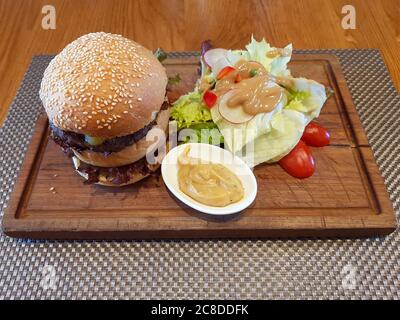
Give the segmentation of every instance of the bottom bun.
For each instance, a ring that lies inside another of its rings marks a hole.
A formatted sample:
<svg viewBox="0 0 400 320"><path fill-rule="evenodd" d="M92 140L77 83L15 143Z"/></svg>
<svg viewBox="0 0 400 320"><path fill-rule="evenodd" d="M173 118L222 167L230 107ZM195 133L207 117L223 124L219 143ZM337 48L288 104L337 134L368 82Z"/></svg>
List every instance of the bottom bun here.
<svg viewBox="0 0 400 320"><path fill-rule="evenodd" d="M148 177L151 174L144 175L136 174L138 175L133 175L129 181L125 183L119 184L115 184L106 180L97 182L95 184L104 186L117 187L124 186L128 185L133 184L143 179ZM84 173L77 170L75 171L81 176L87 180L88 179L88 175L85 173Z"/></svg>
<svg viewBox="0 0 400 320"><path fill-rule="evenodd" d="M133 184L149 176L157 170L160 166L160 164L155 164L151 165L146 163L146 170L129 170L129 177L128 181L120 182L122 183L117 183L113 182L113 176L105 176L100 172L98 176L98 181L93 183L104 186L117 187ZM76 172L86 180L89 180L89 174L81 171L80 172L79 168L81 161L76 157L72 157L73 162ZM101 170L103 168L98 168ZM84 164L87 165L89 164Z"/></svg>

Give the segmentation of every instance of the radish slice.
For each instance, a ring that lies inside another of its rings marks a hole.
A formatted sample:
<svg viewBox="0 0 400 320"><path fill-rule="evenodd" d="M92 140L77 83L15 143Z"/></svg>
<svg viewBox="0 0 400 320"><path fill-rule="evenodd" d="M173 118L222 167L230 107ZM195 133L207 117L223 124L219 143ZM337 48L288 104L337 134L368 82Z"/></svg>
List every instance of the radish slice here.
<svg viewBox="0 0 400 320"><path fill-rule="evenodd" d="M227 49L217 48L215 49L211 49L206 52L205 51L204 57L203 55L204 60L209 67L213 68L216 62L222 58L226 58L224 59L227 60Z"/></svg>
<svg viewBox="0 0 400 320"><path fill-rule="evenodd" d="M227 121L231 123L236 124L244 123L250 120L255 116L251 115L250 115L245 112L242 107L238 106L239 107L232 108L227 105L228 100L234 95L236 90L232 90L222 96L218 106L218 109L222 117Z"/></svg>
<svg viewBox="0 0 400 320"><path fill-rule="evenodd" d="M215 64L210 68L212 68L212 72L216 77L222 69L228 66L232 66L231 65L228 60L224 57L215 62Z"/></svg>

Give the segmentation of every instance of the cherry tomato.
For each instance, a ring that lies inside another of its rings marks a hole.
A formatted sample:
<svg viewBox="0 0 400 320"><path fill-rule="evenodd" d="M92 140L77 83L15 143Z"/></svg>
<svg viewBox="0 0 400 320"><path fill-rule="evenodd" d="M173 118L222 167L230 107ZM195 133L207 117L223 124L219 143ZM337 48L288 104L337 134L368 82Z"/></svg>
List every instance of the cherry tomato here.
<svg viewBox="0 0 400 320"><path fill-rule="evenodd" d="M220 70L220 71L217 76L217 80L219 80L223 78L230 73L236 69L230 66L227 66Z"/></svg>
<svg viewBox="0 0 400 320"><path fill-rule="evenodd" d="M329 145L330 141L330 134L327 130L317 123L313 121L311 121L306 127L303 134L302 139L307 145L315 147L321 147Z"/></svg>
<svg viewBox="0 0 400 320"><path fill-rule="evenodd" d="M203 100L205 104L206 104L208 108L212 108L215 104L217 100L217 95L214 93L210 91L206 91L203 96Z"/></svg>
<svg viewBox="0 0 400 320"><path fill-rule="evenodd" d="M283 169L289 174L296 178L303 179L312 176L315 171L315 166L313 157L310 149L304 142L300 140L298 144L294 148L291 152L284 157L278 162Z"/></svg>

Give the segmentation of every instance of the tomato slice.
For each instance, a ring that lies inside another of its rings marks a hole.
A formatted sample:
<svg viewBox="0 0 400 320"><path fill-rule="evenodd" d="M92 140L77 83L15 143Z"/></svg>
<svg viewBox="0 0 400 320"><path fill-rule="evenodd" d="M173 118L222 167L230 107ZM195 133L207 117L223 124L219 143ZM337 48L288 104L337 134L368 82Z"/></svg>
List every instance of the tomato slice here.
<svg viewBox="0 0 400 320"><path fill-rule="evenodd" d="M298 144L294 147L292 151L284 157L278 162L283 169L289 174L294 177L301 179L307 178L313 175L315 171L315 166L314 159L310 149L301 139Z"/></svg>
<svg viewBox="0 0 400 320"><path fill-rule="evenodd" d="M242 79L240 74L238 72L235 78L235 82L234 80L235 83L239 83Z"/></svg>
<svg viewBox="0 0 400 320"><path fill-rule="evenodd" d="M203 98L204 103L206 104L208 108L212 108L215 104L217 100L217 95L211 91L210 92L209 90L204 93Z"/></svg>
<svg viewBox="0 0 400 320"><path fill-rule="evenodd" d="M307 145L315 147L322 147L326 146L330 144L330 133L324 128L316 122L315 121L311 121L306 127L303 134L302 139Z"/></svg>
<svg viewBox="0 0 400 320"><path fill-rule="evenodd" d="M235 68L230 66L227 66L220 70L220 71L217 76L217 80L219 80L223 78L233 71L235 70Z"/></svg>

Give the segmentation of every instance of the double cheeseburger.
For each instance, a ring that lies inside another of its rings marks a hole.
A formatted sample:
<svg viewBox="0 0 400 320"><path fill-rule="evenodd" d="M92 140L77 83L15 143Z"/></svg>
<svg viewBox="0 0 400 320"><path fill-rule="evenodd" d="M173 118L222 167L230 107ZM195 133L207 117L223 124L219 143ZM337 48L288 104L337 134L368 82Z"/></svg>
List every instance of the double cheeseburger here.
<svg viewBox="0 0 400 320"><path fill-rule="evenodd" d="M92 33L83 36L71 43L51 61L44 74L40 90L40 97L49 119L51 138L66 152L71 155L76 170L87 182L110 186L119 186L134 183L146 177L158 169L159 163L147 163L146 153L154 142L146 139L146 134L155 129L166 131L168 126L169 112L169 105L166 99L167 76L164 68L151 51L136 43L119 35L104 33Z"/></svg>

